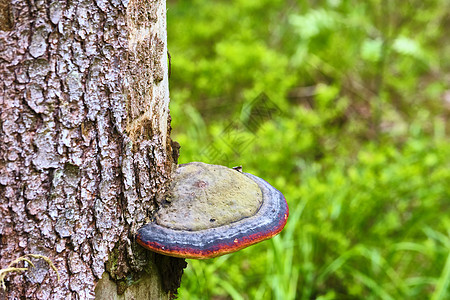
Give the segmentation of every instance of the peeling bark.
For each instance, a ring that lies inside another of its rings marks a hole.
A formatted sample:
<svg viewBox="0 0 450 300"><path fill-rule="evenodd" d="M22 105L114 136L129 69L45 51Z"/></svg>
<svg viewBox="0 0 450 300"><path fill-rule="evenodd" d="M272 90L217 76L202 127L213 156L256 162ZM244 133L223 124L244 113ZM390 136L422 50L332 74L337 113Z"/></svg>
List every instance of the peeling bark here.
<svg viewBox="0 0 450 300"><path fill-rule="evenodd" d="M91 299L95 297L94 288L103 275L102 285L111 288L111 283L120 292L126 292L131 277L135 282L143 276L152 290L148 297L159 298L170 297L161 287L160 277L154 262L154 254L145 251L134 243L133 238L135 230L147 221L156 207L158 195L164 194L174 160L170 131L167 62L165 0L109 0L53 1L48 0L10 1L0 0L0 268L26 253L40 254L51 259L59 271L62 280L56 282L56 275L43 260L33 260L36 267L20 274L10 274L6 280L7 291L0 290L0 299L30 298L35 299Z"/></svg>

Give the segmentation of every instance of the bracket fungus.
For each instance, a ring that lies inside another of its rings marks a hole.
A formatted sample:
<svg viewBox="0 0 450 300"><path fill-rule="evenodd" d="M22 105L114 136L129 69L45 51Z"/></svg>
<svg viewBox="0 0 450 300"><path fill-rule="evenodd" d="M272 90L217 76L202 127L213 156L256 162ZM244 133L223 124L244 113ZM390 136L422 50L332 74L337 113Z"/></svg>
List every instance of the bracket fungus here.
<svg viewBox="0 0 450 300"><path fill-rule="evenodd" d="M144 247L155 252L174 257L204 259L215 257L236 251L274 236L282 230L286 223L289 213L286 201L282 193L277 190L265 181L251 174L244 173L237 169L232 169L222 166L193 162L186 164L179 165L172 175L172 179L169 190L155 217L154 221L141 227L137 233L137 242Z"/></svg>

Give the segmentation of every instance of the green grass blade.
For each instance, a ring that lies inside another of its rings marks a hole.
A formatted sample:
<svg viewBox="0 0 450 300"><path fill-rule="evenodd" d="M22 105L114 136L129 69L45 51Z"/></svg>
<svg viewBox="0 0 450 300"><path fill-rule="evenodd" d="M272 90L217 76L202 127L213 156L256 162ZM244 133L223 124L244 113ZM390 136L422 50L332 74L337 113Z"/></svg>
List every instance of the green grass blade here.
<svg viewBox="0 0 450 300"><path fill-rule="evenodd" d="M440 300L449 299L449 293L448 289L450 284L450 252L447 257L446 263L444 267L441 275L436 285L436 289L432 295L431 300Z"/></svg>

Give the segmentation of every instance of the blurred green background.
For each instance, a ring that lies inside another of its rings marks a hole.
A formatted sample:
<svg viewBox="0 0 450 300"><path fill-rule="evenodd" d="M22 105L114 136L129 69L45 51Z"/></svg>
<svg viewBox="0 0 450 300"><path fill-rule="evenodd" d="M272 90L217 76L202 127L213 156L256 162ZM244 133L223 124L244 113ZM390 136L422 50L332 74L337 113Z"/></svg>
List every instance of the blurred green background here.
<svg viewBox="0 0 450 300"><path fill-rule="evenodd" d="M205 261L189 260L179 292L182 299L450 299L450 0L379 0L357 1L336 0L320 1L241 0L231 1L168 1L168 46L172 58L171 93L172 138L181 144L180 163L195 161L232 166L242 165L244 170L266 179L286 196L290 209L287 226L279 236L236 253Z"/></svg>

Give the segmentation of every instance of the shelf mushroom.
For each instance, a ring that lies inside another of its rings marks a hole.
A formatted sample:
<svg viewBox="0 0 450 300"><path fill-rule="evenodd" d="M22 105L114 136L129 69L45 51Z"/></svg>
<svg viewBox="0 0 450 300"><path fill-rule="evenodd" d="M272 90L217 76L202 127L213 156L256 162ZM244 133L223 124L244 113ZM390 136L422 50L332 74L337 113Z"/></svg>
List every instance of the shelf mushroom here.
<svg viewBox="0 0 450 300"><path fill-rule="evenodd" d="M139 244L146 248L155 252L170 256L185 258L206 259L237 251L243 248L270 238L279 233L285 225L289 214L287 203L282 193L263 180L251 174L241 172L240 169L232 169L222 166L205 164L198 161L186 164L178 165L172 176L172 181L165 199L161 205L153 222L145 225L138 230L136 239Z"/></svg>

